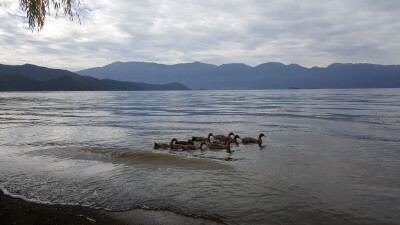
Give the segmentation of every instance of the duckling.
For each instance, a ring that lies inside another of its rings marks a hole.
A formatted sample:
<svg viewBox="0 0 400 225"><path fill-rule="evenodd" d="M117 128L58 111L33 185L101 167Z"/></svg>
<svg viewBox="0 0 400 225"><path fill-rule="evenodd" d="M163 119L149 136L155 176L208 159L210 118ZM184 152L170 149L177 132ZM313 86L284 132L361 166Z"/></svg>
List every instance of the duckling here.
<svg viewBox="0 0 400 225"><path fill-rule="evenodd" d="M229 153L231 152L230 148L230 144L234 143L232 140L228 140L226 144L218 143L209 143L208 141L207 145L209 149L226 149Z"/></svg>
<svg viewBox="0 0 400 225"><path fill-rule="evenodd" d="M221 135L212 135L214 138L215 139L219 140L223 142L225 142L228 138L229 140L230 136L234 136L234 134L235 133L231 132L227 135L229 136Z"/></svg>
<svg viewBox="0 0 400 225"><path fill-rule="evenodd" d="M249 137L246 137L241 139L243 144L247 144L258 143L260 146L262 142L262 139L261 138L266 135L262 134L264 133L260 133L259 136L259 138L257 139Z"/></svg>
<svg viewBox="0 0 400 225"><path fill-rule="evenodd" d="M171 141L170 148L173 149L183 149L185 145L177 144L176 145L172 139Z"/></svg>
<svg viewBox="0 0 400 225"><path fill-rule="evenodd" d="M194 145L194 142L193 141L189 139L188 141L179 141L175 138L174 138L170 141L174 141L176 143L174 144L187 145Z"/></svg>
<svg viewBox="0 0 400 225"><path fill-rule="evenodd" d="M199 148L195 147L197 146L191 145L175 144L174 141L171 141L171 149L175 149L176 150L180 149L181 150L196 150Z"/></svg>
<svg viewBox="0 0 400 225"><path fill-rule="evenodd" d="M240 136L239 135L235 135L233 138L229 137L228 138L225 142L226 143L228 142L226 141L232 140L234 144L235 143L236 145L239 144L238 140L236 139L240 139Z"/></svg>
<svg viewBox="0 0 400 225"><path fill-rule="evenodd" d="M182 150L196 150L199 148L193 145L182 145Z"/></svg>
<svg viewBox="0 0 400 225"><path fill-rule="evenodd" d="M192 137L192 141L210 141L210 136L213 136L212 133L209 133L207 138L203 137L198 137L194 136Z"/></svg>
<svg viewBox="0 0 400 225"><path fill-rule="evenodd" d="M232 139L232 137L227 137L223 142L219 141L214 141L209 143L223 144L221 143L228 144L226 143L230 140L237 145L239 144L238 139L240 139L240 136L239 135L235 135Z"/></svg>
<svg viewBox="0 0 400 225"><path fill-rule="evenodd" d="M165 149L166 148L170 148L170 144L166 143L158 143L154 142L154 149L158 149L161 148Z"/></svg>
<svg viewBox="0 0 400 225"><path fill-rule="evenodd" d="M201 150L203 150L203 145L206 145L207 147L207 143L204 141L202 141L199 148Z"/></svg>
<svg viewBox="0 0 400 225"><path fill-rule="evenodd" d="M232 153L231 148L231 144L234 143L233 140L229 140L225 143L227 144L216 143L212 143L208 142L207 145L209 149L227 149L225 150L229 153Z"/></svg>
<svg viewBox="0 0 400 225"><path fill-rule="evenodd" d="M192 140L184 141L179 142L176 138L172 138L170 144L170 148L173 149L190 150L194 150L198 149L194 146L194 142Z"/></svg>

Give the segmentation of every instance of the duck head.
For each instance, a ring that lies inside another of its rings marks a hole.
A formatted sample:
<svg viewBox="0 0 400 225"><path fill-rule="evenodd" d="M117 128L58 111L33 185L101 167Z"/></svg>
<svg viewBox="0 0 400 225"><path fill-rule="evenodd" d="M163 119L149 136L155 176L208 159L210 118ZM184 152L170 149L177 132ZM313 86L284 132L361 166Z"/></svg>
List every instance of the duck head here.
<svg viewBox="0 0 400 225"><path fill-rule="evenodd" d="M236 139L240 139L240 136L239 135L235 135L234 138L234 143L237 144L238 144L238 140Z"/></svg>

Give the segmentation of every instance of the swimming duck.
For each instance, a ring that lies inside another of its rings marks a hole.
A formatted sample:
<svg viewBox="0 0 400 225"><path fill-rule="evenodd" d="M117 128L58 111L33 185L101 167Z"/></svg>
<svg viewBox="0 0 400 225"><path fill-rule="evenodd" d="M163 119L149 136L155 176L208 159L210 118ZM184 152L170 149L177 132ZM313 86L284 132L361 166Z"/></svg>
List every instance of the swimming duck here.
<svg viewBox="0 0 400 225"><path fill-rule="evenodd" d="M175 144L173 139L172 141L171 139L171 146L170 144L171 149L189 150L195 150L199 148L195 147L197 146L191 145Z"/></svg>
<svg viewBox="0 0 400 225"><path fill-rule="evenodd" d="M239 135L235 135L232 139L232 137L228 137L224 140L226 141L220 142L222 141L214 141L209 143L222 144L228 144L226 143L230 140L237 145L239 144L238 140L236 139L240 139L240 136Z"/></svg>
<svg viewBox="0 0 400 225"><path fill-rule="evenodd" d="M176 145L172 139L171 142L170 148L173 149L183 149L185 145L177 144Z"/></svg>
<svg viewBox="0 0 400 225"><path fill-rule="evenodd" d="M194 142L193 141L189 139L188 141L179 141L175 138L174 137L171 141L172 142L173 141L176 143L174 144L187 145L194 145Z"/></svg>
<svg viewBox="0 0 400 225"><path fill-rule="evenodd" d="M240 139L240 136L238 135L236 135L232 138L230 137L224 142L227 143L227 141L231 140L234 142L232 143L239 144L238 140L236 139Z"/></svg>
<svg viewBox="0 0 400 225"><path fill-rule="evenodd" d="M234 134L235 133L231 132L227 135L229 136L221 135L212 135L214 138L215 139L219 140L223 142L224 142L230 138L230 136L234 136Z"/></svg>
<svg viewBox="0 0 400 225"><path fill-rule="evenodd" d="M247 144L258 143L260 146L262 142L262 139L261 138L266 135L262 134L264 133L260 133L259 136L259 138L257 139L249 137L246 137L241 139L243 144Z"/></svg>
<svg viewBox="0 0 400 225"><path fill-rule="evenodd" d="M172 147L173 143L176 139L174 137L170 142L170 144L164 143L158 143L154 142L154 149L163 148L168 148Z"/></svg>
<svg viewBox="0 0 400 225"><path fill-rule="evenodd" d="M209 133L207 138L203 137L198 137L194 136L192 137L192 141L210 141L210 136L213 136L212 133Z"/></svg>
<svg viewBox="0 0 400 225"><path fill-rule="evenodd" d="M199 148L193 145L182 145L182 150L196 150Z"/></svg>
<svg viewBox="0 0 400 225"><path fill-rule="evenodd" d="M203 141L202 141L199 148L201 150L203 150L203 145L206 145L207 147L207 142Z"/></svg>
<svg viewBox="0 0 400 225"><path fill-rule="evenodd" d="M228 140L226 144L218 143L209 143L211 142L206 143L209 149L226 149L229 153L231 152L230 148L230 144L235 143L231 140Z"/></svg>
<svg viewBox="0 0 400 225"><path fill-rule="evenodd" d="M158 143L154 142L154 149L165 148L163 149L167 148L170 148L170 144L166 143Z"/></svg>

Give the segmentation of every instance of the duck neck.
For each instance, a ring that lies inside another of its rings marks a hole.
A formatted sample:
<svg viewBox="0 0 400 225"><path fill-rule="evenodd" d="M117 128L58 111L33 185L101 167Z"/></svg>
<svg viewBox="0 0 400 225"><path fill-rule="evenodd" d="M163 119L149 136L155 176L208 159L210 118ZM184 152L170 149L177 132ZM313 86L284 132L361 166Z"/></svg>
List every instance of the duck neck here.
<svg viewBox="0 0 400 225"><path fill-rule="evenodd" d="M262 142L262 136L260 135L258 139L258 143L261 144Z"/></svg>
<svg viewBox="0 0 400 225"><path fill-rule="evenodd" d="M230 151L230 147L231 143L233 143L231 140L227 142L226 150L227 149L229 151Z"/></svg>
<svg viewBox="0 0 400 225"><path fill-rule="evenodd" d="M210 134L209 134L207 138L208 142L210 142L210 137L214 135Z"/></svg>

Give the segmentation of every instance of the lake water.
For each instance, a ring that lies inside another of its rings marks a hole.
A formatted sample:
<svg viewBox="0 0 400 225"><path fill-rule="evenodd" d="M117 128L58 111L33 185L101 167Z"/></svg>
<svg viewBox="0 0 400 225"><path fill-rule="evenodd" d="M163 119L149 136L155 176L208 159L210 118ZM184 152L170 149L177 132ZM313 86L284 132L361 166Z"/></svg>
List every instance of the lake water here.
<svg viewBox="0 0 400 225"><path fill-rule="evenodd" d="M349 90L301 90L138 92L54 92L32 93L26 92L0 93L0 187L8 193L33 201L48 203L75 204L118 211L138 209L166 210L189 216L216 219L228 224L400 224L400 89L353 89ZM243 137L257 137L260 132L266 134L262 147L255 145L232 145L232 154L222 150L185 151L153 150L153 142L169 142L172 137L184 140L194 136L206 136L209 132L225 135L232 131Z"/></svg>

